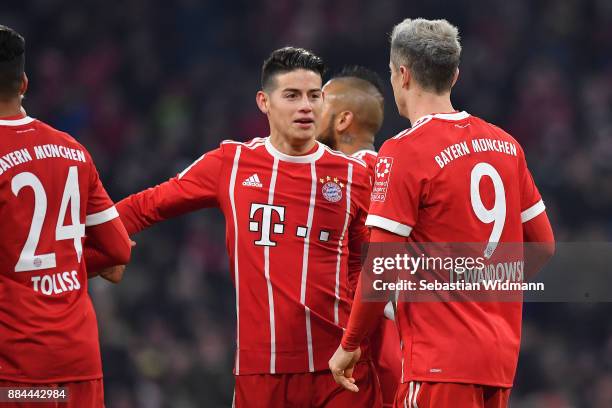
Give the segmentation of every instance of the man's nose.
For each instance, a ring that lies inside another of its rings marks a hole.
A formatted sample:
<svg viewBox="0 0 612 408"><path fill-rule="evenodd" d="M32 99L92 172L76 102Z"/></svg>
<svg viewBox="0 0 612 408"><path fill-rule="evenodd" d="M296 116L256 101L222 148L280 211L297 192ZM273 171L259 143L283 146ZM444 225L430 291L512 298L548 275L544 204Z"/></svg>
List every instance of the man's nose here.
<svg viewBox="0 0 612 408"><path fill-rule="evenodd" d="M313 111L312 110L312 103L307 95L306 95L301 99L300 110L300 111L307 112Z"/></svg>

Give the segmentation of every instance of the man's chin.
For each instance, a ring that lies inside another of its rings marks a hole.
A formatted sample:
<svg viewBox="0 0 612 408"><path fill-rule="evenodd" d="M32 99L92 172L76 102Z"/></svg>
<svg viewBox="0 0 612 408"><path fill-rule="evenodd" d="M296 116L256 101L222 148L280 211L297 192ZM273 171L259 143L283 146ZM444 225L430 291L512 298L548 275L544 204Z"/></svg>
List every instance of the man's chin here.
<svg viewBox="0 0 612 408"><path fill-rule="evenodd" d="M316 132L313 127L313 129L305 130L301 130L295 131L291 133L292 138L297 141L305 141L313 139L315 139L316 133Z"/></svg>

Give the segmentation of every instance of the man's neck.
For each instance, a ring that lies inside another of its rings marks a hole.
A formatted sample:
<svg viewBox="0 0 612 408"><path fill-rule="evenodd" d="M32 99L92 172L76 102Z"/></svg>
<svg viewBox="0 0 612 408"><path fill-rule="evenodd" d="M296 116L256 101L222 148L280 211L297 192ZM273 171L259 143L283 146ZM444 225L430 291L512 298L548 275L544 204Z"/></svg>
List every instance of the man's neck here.
<svg viewBox="0 0 612 408"><path fill-rule="evenodd" d="M337 145L337 149L347 155L350 156L361 150L370 150L375 151L373 143L363 142L350 144L339 142Z"/></svg>
<svg viewBox="0 0 612 408"><path fill-rule="evenodd" d="M352 155L357 152L363 150L374 150L374 135L369 133L357 133L351 138L352 142L344 142L340 136L337 142L336 149L342 152L347 155Z"/></svg>
<svg viewBox="0 0 612 408"><path fill-rule="evenodd" d="M0 118L6 117L21 116L25 115L20 103L15 101L0 101Z"/></svg>
<svg viewBox="0 0 612 408"><path fill-rule="evenodd" d="M409 108L407 113L407 117L413 126L421 118L427 115L438 113L450 113L455 111L450 100L450 93L439 95L419 90L414 92L411 96L408 106Z"/></svg>
<svg viewBox="0 0 612 408"><path fill-rule="evenodd" d="M305 139L301 140L291 141L275 132L271 132L270 139L270 143L279 151L284 154L292 156L302 156L307 154L315 147L316 143L315 138L309 139Z"/></svg>

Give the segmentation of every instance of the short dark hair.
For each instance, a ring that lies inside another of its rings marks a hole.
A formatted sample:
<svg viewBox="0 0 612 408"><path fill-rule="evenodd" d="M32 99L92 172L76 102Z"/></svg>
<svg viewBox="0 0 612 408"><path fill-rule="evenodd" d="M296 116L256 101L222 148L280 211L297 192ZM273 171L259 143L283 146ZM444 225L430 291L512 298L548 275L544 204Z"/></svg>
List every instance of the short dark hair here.
<svg viewBox="0 0 612 408"><path fill-rule="evenodd" d="M318 73L322 78L326 69L323 60L312 52L302 48L292 47L284 47L273 51L267 59L263 62L261 77L261 83L262 89L269 89L273 84L275 76L278 74L290 72L299 69L304 69Z"/></svg>
<svg viewBox="0 0 612 408"><path fill-rule="evenodd" d="M25 39L19 33L8 27L0 25L0 97L7 98L12 98L18 94L22 76L24 72L25 64Z"/></svg>
<svg viewBox="0 0 612 408"><path fill-rule="evenodd" d="M355 78L360 79L369 83L374 86L381 95L383 95L383 81L381 77L375 72L363 66L356 65L344 66L338 73L333 75L332 79L339 78Z"/></svg>

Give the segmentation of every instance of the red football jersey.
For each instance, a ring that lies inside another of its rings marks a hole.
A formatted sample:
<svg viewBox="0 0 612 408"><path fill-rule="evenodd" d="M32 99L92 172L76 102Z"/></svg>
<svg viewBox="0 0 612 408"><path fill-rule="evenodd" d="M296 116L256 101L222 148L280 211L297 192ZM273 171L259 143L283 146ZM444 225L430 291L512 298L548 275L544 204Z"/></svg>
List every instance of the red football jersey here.
<svg viewBox="0 0 612 408"><path fill-rule="evenodd" d="M82 245L86 227L100 224L116 218L118 214L99 179L97 171L87 150L68 135L30 117L0 121L0 234L4 237L0 249L0 379L32 383L62 382L102 378L102 374L96 317L87 290L87 274L82 254Z"/></svg>
<svg viewBox="0 0 612 408"><path fill-rule="evenodd" d="M237 331L235 374L296 373L327 369L328 361L337 347L348 319L354 291L359 274L361 245L368 238L365 224L370 188L367 168L363 162L331 150L318 143L315 152L304 156L288 156L275 149L268 138L257 138L248 143L226 141L217 149L205 154L179 175L162 184L129 197L116 205L129 233L137 232L158 221L204 207L220 207L226 219L226 244L236 291Z"/></svg>
<svg viewBox="0 0 612 408"><path fill-rule="evenodd" d="M367 149L363 149L356 152L351 156L360 159L366 163L372 175L374 174L374 169L377 161L377 157L378 153L376 151Z"/></svg>
<svg viewBox="0 0 612 408"><path fill-rule="evenodd" d="M404 236L415 242L523 242L522 224L546 210L527 166L523 152L516 140L499 128L464 112L458 113L429 115L417 121L413 127L386 141L379 153L370 209L366 224ZM462 382L507 387L512 385L517 362L520 340L522 305L518 303L399 302L396 319L402 336L404 361L402 381Z"/></svg>

